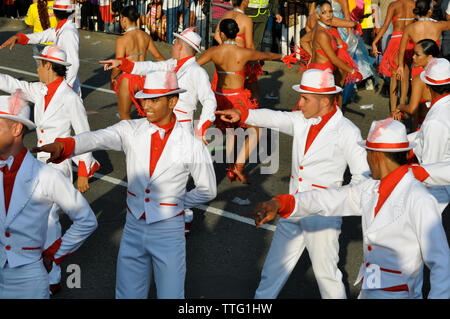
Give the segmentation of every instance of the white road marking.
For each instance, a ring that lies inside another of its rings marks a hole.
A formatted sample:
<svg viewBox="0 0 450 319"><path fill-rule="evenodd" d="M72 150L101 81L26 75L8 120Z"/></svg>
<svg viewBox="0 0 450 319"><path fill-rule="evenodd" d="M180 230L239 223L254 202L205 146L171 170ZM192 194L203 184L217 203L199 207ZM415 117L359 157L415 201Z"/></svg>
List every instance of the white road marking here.
<svg viewBox="0 0 450 319"><path fill-rule="evenodd" d="M3 66L0 66L0 70L1 69L8 71L26 75L36 77L37 79L38 75L35 73L33 73L17 69ZM95 91L98 91L111 94L115 94L114 90L106 89L99 87L92 86L85 84L81 84L81 87L84 88L91 89Z"/></svg>
<svg viewBox="0 0 450 319"><path fill-rule="evenodd" d="M202 205L196 206L196 208L204 211L210 213L227 218L244 223L254 226L254 220L237 214L233 213L217 208L210 206ZM127 183L125 181L112 177L97 173L94 173L93 177L94 177L105 182L126 187L127 187ZM275 231L276 227L275 225L268 224L264 224L261 228L272 231ZM73 166L74 171L78 171L78 168L75 166Z"/></svg>

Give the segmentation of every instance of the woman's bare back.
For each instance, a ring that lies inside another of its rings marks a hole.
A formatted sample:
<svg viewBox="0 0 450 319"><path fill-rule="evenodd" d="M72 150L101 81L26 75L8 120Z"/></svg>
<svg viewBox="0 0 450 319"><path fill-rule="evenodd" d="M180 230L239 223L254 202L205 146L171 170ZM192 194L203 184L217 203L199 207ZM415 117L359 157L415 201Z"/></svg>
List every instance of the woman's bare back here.
<svg viewBox="0 0 450 319"><path fill-rule="evenodd" d="M140 30L133 30L126 33L120 38L118 40L118 46L124 49L124 57L132 61L146 61L146 54L150 44L151 38L148 34Z"/></svg>
<svg viewBox="0 0 450 319"><path fill-rule="evenodd" d="M415 1L411 0L398 0L392 3L391 5L393 9L393 17L392 19L393 31L403 31L405 27L415 22L416 15L412 12L415 7Z"/></svg>

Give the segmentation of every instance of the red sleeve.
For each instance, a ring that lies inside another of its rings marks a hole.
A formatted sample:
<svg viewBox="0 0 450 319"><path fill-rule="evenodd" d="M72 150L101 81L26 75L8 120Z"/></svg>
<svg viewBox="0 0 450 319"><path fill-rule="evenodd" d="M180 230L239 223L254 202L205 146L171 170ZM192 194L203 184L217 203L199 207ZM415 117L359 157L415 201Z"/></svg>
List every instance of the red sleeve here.
<svg viewBox="0 0 450 319"><path fill-rule="evenodd" d="M78 174L76 175L83 177L89 177L86 166L84 161L79 161L78 166Z"/></svg>
<svg viewBox="0 0 450 319"><path fill-rule="evenodd" d="M64 147L59 159L58 159L56 163L60 163L67 159L71 157L74 151L75 145L75 141L73 138L69 137L67 138L57 138L53 141L56 142L60 142L64 144Z"/></svg>
<svg viewBox="0 0 450 319"><path fill-rule="evenodd" d="M46 257L52 261L55 261L54 257L55 253L59 250L60 247L62 242L62 238L58 238L54 243L45 250L44 250L42 254L45 258Z"/></svg>
<svg viewBox="0 0 450 319"><path fill-rule="evenodd" d="M28 44L29 40L29 39L26 35L22 33L19 33L15 35L19 36L18 37L17 43L23 45L24 45Z"/></svg>
<svg viewBox="0 0 450 319"><path fill-rule="evenodd" d="M123 58L119 58L117 59L122 61L122 64L117 68L123 72L131 74L134 67L134 62L127 60L129 59Z"/></svg>
<svg viewBox="0 0 450 319"><path fill-rule="evenodd" d="M203 124L201 128L196 128L195 131L198 137L199 136L204 136L206 131L210 126L211 125L211 121L207 120L209 121L207 121Z"/></svg>
<svg viewBox="0 0 450 319"><path fill-rule="evenodd" d="M289 194L284 194L286 195L278 195L273 199L278 200L281 206L279 211L278 214L283 218L287 218L291 215L294 210L295 206L295 200L294 196Z"/></svg>

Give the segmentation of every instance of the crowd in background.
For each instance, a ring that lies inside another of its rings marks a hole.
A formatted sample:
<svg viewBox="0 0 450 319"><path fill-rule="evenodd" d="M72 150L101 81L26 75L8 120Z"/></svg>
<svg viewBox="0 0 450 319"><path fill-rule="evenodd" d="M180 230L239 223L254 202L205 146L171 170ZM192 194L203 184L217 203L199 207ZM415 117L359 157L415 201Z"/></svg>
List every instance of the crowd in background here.
<svg viewBox="0 0 450 319"><path fill-rule="evenodd" d="M185 28L192 26L197 26L197 32L202 35L202 46L206 48L214 44L213 33L215 26L223 14L232 9L232 1L222 0L72 0L76 7L74 19L78 28L85 30L119 34L123 32L120 25L120 10L126 6L133 5L137 7L141 16L138 22L141 29L151 34L154 40L173 42L173 32L179 32ZM272 6L266 23L262 41L255 45L263 51L269 51L289 54L289 47L299 45L301 36L305 33L305 26L312 0L270 0L269 3L275 3L276 8ZM382 26L388 6L394 0L348 0L350 7L356 4L351 13L351 19L355 20L361 8L357 5L360 1L363 6L362 10L364 19L361 23L363 30L363 38L369 50L373 39ZM0 0L0 16L24 20L30 14L29 10L32 3L49 0ZM449 0L437 0L432 19L439 20L445 20L445 10ZM448 56L450 51L449 45L445 45L450 36L447 31L443 36L443 45L442 49L444 56ZM279 12L282 18L281 23L277 23L276 16ZM380 45L384 46L388 39L389 31Z"/></svg>

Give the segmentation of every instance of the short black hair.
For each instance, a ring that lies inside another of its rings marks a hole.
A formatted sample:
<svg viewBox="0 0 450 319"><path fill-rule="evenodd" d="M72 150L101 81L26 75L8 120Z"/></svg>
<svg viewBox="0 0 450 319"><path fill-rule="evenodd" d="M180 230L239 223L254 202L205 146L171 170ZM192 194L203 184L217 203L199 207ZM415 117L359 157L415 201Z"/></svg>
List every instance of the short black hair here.
<svg viewBox="0 0 450 319"><path fill-rule="evenodd" d="M51 64L52 68L52 69L57 75L62 77L65 78L67 74L67 67L64 65L60 65L62 64L54 63L49 61L45 61Z"/></svg>
<svg viewBox="0 0 450 319"><path fill-rule="evenodd" d="M400 165L404 165L408 163L408 157L409 151L403 151L401 152L383 152L385 156L396 163Z"/></svg>
<svg viewBox="0 0 450 319"><path fill-rule="evenodd" d="M442 95L450 92L450 84L440 85L431 85L427 84L430 89L435 92L439 94L440 95Z"/></svg>
<svg viewBox="0 0 450 319"><path fill-rule="evenodd" d="M73 14L73 11L67 12L68 11L63 11L55 9L53 11L55 16L58 20L62 20L70 18L68 17Z"/></svg>

